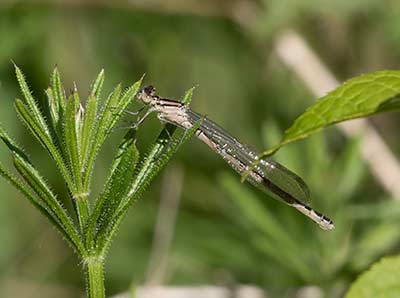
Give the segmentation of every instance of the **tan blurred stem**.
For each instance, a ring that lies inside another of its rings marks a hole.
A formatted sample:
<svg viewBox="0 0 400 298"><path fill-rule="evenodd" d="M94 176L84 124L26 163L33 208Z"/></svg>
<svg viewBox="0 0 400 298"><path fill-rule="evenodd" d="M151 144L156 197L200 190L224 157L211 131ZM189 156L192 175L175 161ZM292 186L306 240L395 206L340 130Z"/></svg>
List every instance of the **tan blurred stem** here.
<svg viewBox="0 0 400 298"><path fill-rule="evenodd" d="M145 283L146 286L153 286L162 284L165 279L169 250L173 237L176 218L180 200L184 176L184 171L181 165L171 164L164 175L162 184L160 200L154 233L151 253L148 268L147 277Z"/></svg>
<svg viewBox="0 0 400 298"><path fill-rule="evenodd" d="M287 31L279 36L275 44L275 50L281 61L289 67L298 77L302 79L315 96L320 97L337 87L340 84L329 70L313 51L304 39L298 33L291 31ZM361 153L376 179L383 187L386 191L390 193L394 199L400 199L400 166L398 161L374 127L365 119L358 119L338 124L339 129L348 137L362 135Z"/></svg>
<svg viewBox="0 0 400 298"><path fill-rule="evenodd" d="M114 298L233 298L231 297L240 298L264 298L268 297L263 290L257 287L249 285L238 286L237 288L233 289L217 286L205 286L183 287L175 287L171 286L165 287L160 286L148 287L138 287L133 293L124 293L111 297Z"/></svg>

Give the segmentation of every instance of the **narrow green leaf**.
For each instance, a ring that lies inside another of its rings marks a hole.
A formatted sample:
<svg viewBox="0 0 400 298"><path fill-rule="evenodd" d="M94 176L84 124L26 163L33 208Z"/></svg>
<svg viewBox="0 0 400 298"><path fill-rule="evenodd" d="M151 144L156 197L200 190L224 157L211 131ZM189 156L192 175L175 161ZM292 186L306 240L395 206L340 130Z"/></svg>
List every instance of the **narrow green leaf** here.
<svg viewBox="0 0 400 298"><path fill-rule="evenodd" d="M115 106L110 102L108 107L110 115L110 121L109 125L108 132L110 132L120 118L123 112L132 101L134 100L137 93L138 92L142 82L142 77L140 80L136 82L125 91L120 98L118 102Z"/></svg>
<svg viewBox="0 0 400 298"><path fill-rule="evenodd" d="M186 92L182 98L181 101L184 105L189 106L192 100L194 89L195 91L195 87L193 87L186 91Z"/></svg>
<svg viewBox="0 0 400 298"><path fill-rule="evenodd" d="M82 165L86 164L89 152L90 146L89 148L90 141L93 137L94 128L96 125L97 102L97 98L91 94L88 98L86 105L84 116L84 122L81 137L81 163Z"/></svg>
<svg viewBox="0 0 400 298"><path fill-rule="evenodd" d="M33 167L31 163L23 157L15 153L14 152L13 157L15 167L27 183L36 193L41 199L43 203L42 205L47 209L52 211L52 215L57 222L62 226L64 232L68 234L68 238L73 242L75 247L82 251L84 250L81 240L72 220L68 215L65 210L55 196L37 170Z"/></svg>
<svg viewBox="0 0 400 298"><path fill-rule="evenodd" d="M59 72L57 67L55 67L51 78L51 82L52 94L54 98L55 103L58 107L59 112L62 116L63 115L66 107L66 98L65 93L62 86L62 83Z"/></svg>
<svg viewBox="0 0 400 298"><path fill-rule="evenodd" d="M24 96L25 102L29 108L31 112L32 116L38 124L43 132L48 136L50 136L50 132L40 111L38 106L37 105L35 100L32 95L26 82L24 76L22 72L18 67L19 66L14 65L18 82L20 86L22 92Z"/></svg>
<svg viewBox="0 0 400 298"><path fill-rule="evenodd" d="M399 97L400 91L400 71L385 70L359 76L348 81L336 89L320 99L304 113L296 119L292 126L286 130L284 135L280 143L269 149L264 151L262 156L270 155L277 151L281 147L289 143L309 136L330 125L351 119L368 116L385 111L399 109L399 100L394 98Z"/></svg>
<svg viewBox="0 0 400 298"><path fill-rule="evenodd" d="M93 83L89 94L97 98L97 100L99 100L105 77L104 69L102 69L98 75Z"/></svg>
<svg viewBox="0 0 400 298"><path fill-rule="evenodd" d="M387 257L374 264L370 269L362 274L352 285L350 289L345 296L347 298L387 298L398 297L400 292L400 259L399 255L394 257Z"/></svg>
<svg viewBox="0 0 400 298"><path fill-rule="evenodd" d="M170 139L170 137L176 129L174 125L167 124L160 134L155 143L151 147L149 152L146 157L142 160L139 168L133 182L130 187L127 193L122 200L118 208L112 218L108 223L107 230L99 234L97 242L99 248L102 249L102 255L105 254L112 239L129 207L140 197L152 180L166 164L181 145L185 143L195 132L199 128L201 121L198 122L189 130L185 131L183 137L179 139Z"/></svg>
<svg viewBox="0 0 400 298"><path fill-rule="evenodd" d="M63 177L66 182L68 187L72 191L70 192L75 192L75 188L69 173L61 156L59 152L48 135L42 130L39 124L31 115L27 108L21 100L17 99L15 102L15 106L17 113L24 123L32 133L47 150L56 163Z"/></svg>
<svg viewBox="0 0 400 298"><path fill-rule="evenodd" d="M119 147L111 168L110 174L103 192L98 200L96 200L96 205L93 212L92 212L88 226L86 244L87 247L93 247L95 234L104 230L104 228L112 218L113 213L114 214L131 183L132 178L138 158L139 154L135 145L135 140L134 138L136 131L132 129L133 130L128 131Z"/></svg>
<svg viewBox="0 0 400 298"><path fill-rule="evenodd" d="M21 156L22 156L28 160L28 158L25 153L23 149L18 145L16 143L5 131L0 125L0 137L9 149L11 151L16 153Z"/></svg>
<svg viewBox="0 0 400 298"><path fill-rule="evenodd" d="M79 97L75 91L67 101L64 129L65 136L64 143L65 143L69 160L69 164L72 171L75 185L77 192L81 192L82 188L80 156L78 140L77 115L79 107ZM78 193L73 193L74 196L82 196L82 194Z"/></svg>
<svg viewBox="0 0 400 298"><path fill-rule="evenodd" d="M50 111L50 115L52 123L52 124L55 130L59 125L59 119L60 121L59 114L60 110L59 109L59 105L58 103L54 98L52 89L50 87L45 90L47 96L48 104Z"/></svg>
<svg viewBox="0 0 400 298"><path fill-rule="evenodd" d="M87 164L85 165L84 186L84 190L88 193L90 183L91 175L96 157L105 139L121 116L123 111L126 107L134 98L140 87L141 81L141 80L135 83L121 96L121 87L119 84L108 98L104 106L99 115L99 119L98 123L95 127L95 131L92 133L93 137L89 144L90 150L87 159Z"/></svg>
<svg viewBox="0 0 400 298"><path fill-rule="evenodd" d="M30 201L32 205L42 213L57 229L75 251L80 255L84 256L85 254L84 248L82 244L76 245L75 241L70 236L70 235L64 228L57 218L49 208L43 204L43 202L37 199L25 186L25 185L4 168L0 162L0 175L2 176L11 184L17 189Z"/></svg>

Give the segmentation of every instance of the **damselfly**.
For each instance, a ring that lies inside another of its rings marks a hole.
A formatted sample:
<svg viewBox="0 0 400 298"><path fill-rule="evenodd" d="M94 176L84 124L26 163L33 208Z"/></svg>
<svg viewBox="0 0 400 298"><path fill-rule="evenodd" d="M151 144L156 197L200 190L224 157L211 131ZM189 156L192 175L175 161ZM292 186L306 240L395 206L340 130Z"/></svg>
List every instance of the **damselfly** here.
<svg viewBox="0 0 400 298"><path fill-rule="evenodd" d="M298 176L280 164L268 158L258 160L258 154L247 146L243 144L215 123L201 115L193 111L187 106L177 101L156 96L154 86L147 86L139 92L137 97L139 101L150 107L135 125L139 125L151 112L156 112L157 116L160 121L170 123L184 129L191 129L195 124L200 122L200 125L195 134L199 139L209 146L212 150L218 154L236 171L240 174L247 173L246 180L258 188L290 206L292 206L315 222L324 230L330 230L334 228L333 222L327 217L308 206L304 201L308 200L310 196L308 188L303 180Z"/></svg>

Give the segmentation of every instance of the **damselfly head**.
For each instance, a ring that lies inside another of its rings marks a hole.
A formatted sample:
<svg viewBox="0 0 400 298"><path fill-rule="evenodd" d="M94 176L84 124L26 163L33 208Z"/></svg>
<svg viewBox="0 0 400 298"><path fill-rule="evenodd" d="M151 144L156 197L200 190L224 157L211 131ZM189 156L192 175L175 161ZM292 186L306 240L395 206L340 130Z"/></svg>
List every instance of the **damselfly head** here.
<svg viewBox="0 0 400 298"><path fill-rule="evenodd" d="M145 104L149 104L152 100L153 102L156 90L156 89L154 86L150 85L141 90L138 94L137 97L138 100L143 102Z"/></svg>

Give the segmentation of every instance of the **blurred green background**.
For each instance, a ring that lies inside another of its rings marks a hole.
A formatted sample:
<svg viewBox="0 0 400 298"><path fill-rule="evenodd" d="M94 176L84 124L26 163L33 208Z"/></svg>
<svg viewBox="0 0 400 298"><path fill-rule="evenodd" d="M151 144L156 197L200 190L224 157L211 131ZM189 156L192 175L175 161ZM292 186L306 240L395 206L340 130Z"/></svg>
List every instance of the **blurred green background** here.
<svg viewBox="0 0 400 298"><path fill-rule="evenodd" d="M146 73L145 83L155 84L161 96L180 98L189 87L196 86L192 108L208 116L240 139L261 150L276 143L282 133L315 99L295 74L282 63L273 50L275 41L286 28L294 29L303 36L332 72L342 81L358 74L386 68L400 68L400 3L396 1L368 0L308 1L294 0L144 1L10 1L0 0L0 122L29 153L32 159L58 193L65 191L61 178L55 175L55 168L13 111L13 100L20 96L11 60L20 65L36 98L43 102L49 76L54 66L58 64L67 93L76 81L82 97L86 94L91 82L103 67L106 72L104 96L120 81L127 87ZM155 283L192 286L205 284L232 287L241 284L252 284L265 289L271 297L298 297L299 288L316 286L324 294L316 297L341 297L357 275L382 256L399 252L400 240L400 206L373 178L359 154L359 139L347 139L333 127L311 138L283 148L275 158L307 180L312 193L312 205L334 219L337 228L332 232L325 232L294 210L267 197L241 181L219 157L195 139L188 142L129 213L111 248L106 266L106 287L108 296L123 292L132 286L146 284L153 273L161 276ZM59 236L27 201L9 185L0 179L0 297L79 297L85 293L79 261ZM154 260L153 238L160 200L164 200L166 184L175 196L182 189L176 221L171 227L171 248L160 253L166 261L165 269L150 265ZM400 154L400 143L397 135L400 122L394 113L370 119L395 153ZM116 130L104 147L96 169L95 194L101 190L113 154L125 130ZM154 116L139 129L138 146L143 153L162 126ZM0 149L1 162L11 166L11 159L4 145Z"/></svg>

